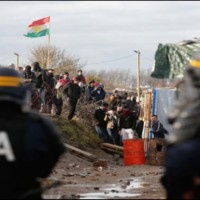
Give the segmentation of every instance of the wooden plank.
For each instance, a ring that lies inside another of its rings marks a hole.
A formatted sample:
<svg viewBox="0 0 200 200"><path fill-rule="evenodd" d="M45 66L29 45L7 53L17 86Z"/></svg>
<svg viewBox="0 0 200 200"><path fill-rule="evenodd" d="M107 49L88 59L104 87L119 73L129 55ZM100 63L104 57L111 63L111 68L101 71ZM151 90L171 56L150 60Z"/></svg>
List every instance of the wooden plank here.
<svg viewBox="0 0 200 200"><path fill-rule="evenodd" d="M107 148L102 146L101 145L101 149L108 151L112 153L119 154L121 156L123 156L123 152L121 151L116 150Z"/></svg>
<svg viewBox="0 0 200 200"><path fill-rule="evenodd" d="M65 144L65 145L67 149L68 150L84 157L90 160L90 161L94 161L98 160L98 157L92 154L77 148L71 145L67 144Z"/></svg>
<svg viewBox="0 0 200 200"><path fill-rule="evenodd" d="M108 143L102 143L101 145L102 147L106 147L110 149L121 151L123 151L123 147L121 146L115 145Z"/></svg>

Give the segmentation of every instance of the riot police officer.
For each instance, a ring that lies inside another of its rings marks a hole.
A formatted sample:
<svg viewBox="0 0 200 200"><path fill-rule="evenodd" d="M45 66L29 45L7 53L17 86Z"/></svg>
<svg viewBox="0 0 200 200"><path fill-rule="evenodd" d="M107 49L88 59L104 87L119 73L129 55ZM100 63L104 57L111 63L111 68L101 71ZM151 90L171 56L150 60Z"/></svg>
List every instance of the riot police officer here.
<svg viewBox="0 0 200 200"><path fill-rule="evenodd" d="M0 143L0 198L19 199L25 197L29 199L36 198L41 200L40 183L37 178L44 178L48 177L59 158L64 153L65 148L56 128L49 120L43 117L38 113L35 113L29 109L29 93L16 70L9 68L0 68ZM34 190L39 192L37 193L30 193Z"/></svg>
<svg viewBox="0 0 200 200"><path fill-rule="evenodd" d="M196 52L193 56L190 62L186 67L186 71L182 86L178 91L177 96L178 98L175 107L171 113L170 113L168 118L171 125L171 130L167 139L167 148L165 158L165 165L164 163L165 170L164 175L161 180L163 185L166 190L168 200L169 199L200 199L200 52Z"/></svg>

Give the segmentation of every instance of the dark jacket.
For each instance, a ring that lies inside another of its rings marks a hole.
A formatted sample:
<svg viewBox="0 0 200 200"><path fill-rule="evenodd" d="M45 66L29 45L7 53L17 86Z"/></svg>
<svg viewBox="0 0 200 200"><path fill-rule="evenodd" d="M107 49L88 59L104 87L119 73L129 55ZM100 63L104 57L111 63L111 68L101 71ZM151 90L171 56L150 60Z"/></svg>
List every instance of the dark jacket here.
<svg viewBox="0 0 200 200"><path fill-rule="evenodd" d="M45 86L46 81L47 83L47 77L46 73L43 69L39 68L38 71L35 72L36 80L36 88L44 88Z"/></svg>
<svg viewBox="0 0 200 200"><path fill-rule="evenodd" d="M25 83L27 86L27 88L28 86L31 91L34 85L35 87L36 81L36 77L34 72L30 71L25 71L23 74L23 78L25 82ZM29 80L27 83L26 79L31 79L30 83Z"/></svg>
<svg viewBox="0 0 200 200"><path fill-rule="evenodd" d="M54 76L50 75L47 75L47 79L46 82L48 86L48 88L53 89L54 88L56 84L56 80L55 80Z"/></svg>
<svg viewBox="0 0 200 200"><path fill-rule="evenodd" d="M105 128L107 127L107 122L104 120L106 113L107 112L102 109L100 108L96 110L95 111L94 117L97 122L97 124L96 125L100 127Z"/></svg>
<svg viewBox="0 0 200 200"><path fill-rule="evenodd" d="M26 70L23 74L23 78L26 79L32 79L31 83L35 83L36 82L36 78L35 73L31 71L30 72L26 72Z"/></svg>
<svg viewBox="0 0 200 200"><path fill-rule="evenodd" d="M0 127L0 143L2 144L2 137L7 138L7 141L10 145L9 149L10 155L6 155L0 154L0 161L1 162L0 169L0 198L15 198L15 199L24 197L29 198L39 198L41 191L37 194L26 196L30 191L40 188L40 184L37 179L40 178L45 178L50 175L52 170L59 158L61 154L65 151L65 147L59 135L58 136L59 131L55 128L52 122L36 113L22 113L18 106L9 103L7 104L1 104Z"/></svg>
<svg viewBox="0 0 200 200"><path fill-rule="evenodd" d="M99 93L98 90L96 90L92 91L91 95L95 100L96 101L100 101L105 99L106 92L102 89L102 91L101 89Z"/></svg>
<svg viewBox="0 0 200 200"><path fill-rule="evenodd" d="M151 129L151 131L150 132L154 134L154 138L164 138L165 137L164 134L165 130L161 122L157 121L156 123L152 124Z"/></svg>
<svg viewBox="0 0 200 200"><path fill-rule="evenodd" d="M125 103L128 107L129 109L129 110L133 111L135 109L135 105L136 106L134 101L130 100L126 100Z"/></svg>
<svg viewBox="0 0 200 200"><path fill-rule="evenodd" d="M77 101L81 96L81 87L80 89L79 85L75 84L71 82L70 82L66 88L64 89L64 93L66 94L70 101Z"/></svg>
<svg viewBox="0 0 200 200"><path fill-rule="evenodd" d="M86 99L89 101L93 100L92 99L92 98L91 94L94 89L94 87L92 87L89 85L86 89Z"/></svg>
<svg viewBox="0 0 200 200"><path fill-rule="evenodd" d="M131 129L129 128L135 129L136 123L136 119L133 114L129 109L123 109L122 113L120 115L120 119L119 128L121 131L122 127L124 129Z"/></svg>

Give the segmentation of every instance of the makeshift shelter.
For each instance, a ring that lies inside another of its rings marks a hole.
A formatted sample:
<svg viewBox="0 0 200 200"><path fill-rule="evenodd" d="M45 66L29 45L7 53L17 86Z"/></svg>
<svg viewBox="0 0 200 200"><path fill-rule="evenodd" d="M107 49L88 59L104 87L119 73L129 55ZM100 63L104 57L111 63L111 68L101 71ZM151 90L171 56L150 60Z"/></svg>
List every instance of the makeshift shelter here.
<svg viewBox="0 0 200 200"><path fill-rule="evenodd" d="M151 117L154 113L155 114L157 115L159 120L163 125L168 132L170 133L170 127L167 121L167 117L169 112L173 109L174 104L176 101L176 89L172 88L157 88L153 89L148 89L143 91L142 95L143 99L141 107L142 112L141 110L140 120L144 122L142 134L142 138L144 139L144 146L145 156L148 157L149 145L150 140L149 139L150 130L151 122Z"/></svg>
<svg viewBox="0 0 200 200"><path fill-rule="evenodd" d="M175 101L176 101L176 89L172 88L156 88L154 89L150 89L143 91L143 98L142 107L143 113L140 119L144 121L144 126L143 131L142 138L147 139L149 138L150 126L151 117L154 113L155 114L157 115L160 122L162 123L166 130L168 130L170 133L170 127L167 120L168 113L173 109Z"/></svg>
<svg viewBox="0 0 200 200"><path fill-rule="evenodd" d="M150 77L163 79L166 78L170 79L177 78L181 78L184 76L185 66L190 60L195 51L200 51L200 40L186 40L181 42L173 44L168 44L162 45L164 44L159 44L157 49L155 55L153 70Z"/></svg>

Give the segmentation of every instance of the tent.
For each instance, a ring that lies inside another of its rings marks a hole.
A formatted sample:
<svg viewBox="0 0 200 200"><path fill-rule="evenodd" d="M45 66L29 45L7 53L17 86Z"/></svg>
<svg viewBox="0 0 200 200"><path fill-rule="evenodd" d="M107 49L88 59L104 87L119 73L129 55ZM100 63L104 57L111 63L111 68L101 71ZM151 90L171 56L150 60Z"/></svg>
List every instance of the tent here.
<svg viewBox="0 0 200 200"><path fill-rule="evenodd" d="M181 42L173 44L168 44L162 45L164 44L159 44L155 54L154 64L153 69L150 77L163 79L166 78L170 79L177 78L181 78L184 76L185 66L190 60L195 51L200 51L200 41L198 40L186 40Z"/></svg>

